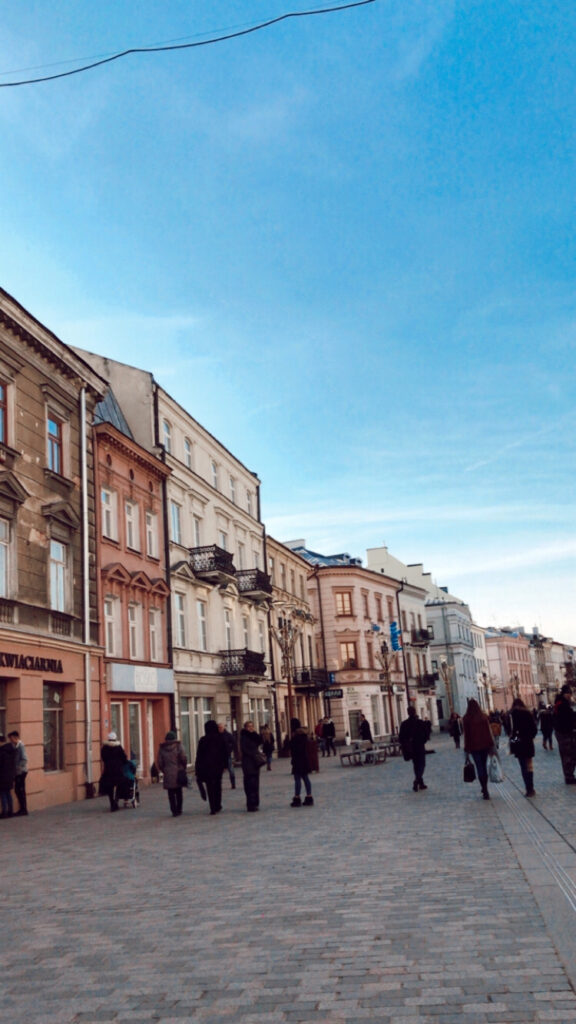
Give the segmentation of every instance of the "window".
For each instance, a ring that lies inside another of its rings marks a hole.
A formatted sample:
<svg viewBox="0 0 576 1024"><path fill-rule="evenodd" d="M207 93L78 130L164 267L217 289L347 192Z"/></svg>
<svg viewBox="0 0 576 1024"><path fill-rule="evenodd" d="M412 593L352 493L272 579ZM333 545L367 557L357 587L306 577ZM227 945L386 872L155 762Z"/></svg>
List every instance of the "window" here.
<svg viewBox="0 0 576 1024"><path fill-rule="evenodd" d="M295 576L295 572L292 568L290 571L290 589L292 594L296 594Z"/></svg>
<svg viewBox="0 0 576 1024"><path fill-rule="evenodd" d="M182 647L186 647L186 627L185 604L185 598L183 594L176 594L174 599L175 607L175 629L176 645Z"/></svg>
<svg viewBox="0 0 576 1024"><path fill-rule="evenodd" d="M149 634L150 660L153 662L158 662L163 660L162 627L161 610L153 607L149 609Z"/></svg>
<svg viewBox="0 0 576 1024"><path fill-rule="evenodd" d="M250 648L250 641L249 620L247 616L242 616L243 643L245 648L248 649Z"/></svg>
<svg viewBox="0 0 576 1024"><path fill-rule="evenodd" d="M128 501L125 504L126 541L126 546L131 549L136 551L140 551L139 511L138 504Z"/></svg>
<svg viewBox="0 0 576 1024"><path fill-rule="evenodd" d="M246 495L247 510L250 515L254 514L253 513L253 498L251 490L247 490Z"/></svg>
<svg viewBox="0 0 576 1024"><path fill-rule="evenodd" d="M306 597L305 584L305 579L303 575L300 575L299 579L300 589L300 598L304 601Z"/></svg>
<svg viewBox="0 0 576 1024"><path fill-rule="evenodd" d="M7 444L7 387L4 382L0 382L0 443Z"/></svg>
<svg viewBox="0 0 576 1024"><path fill-rule="evenodd" d="M44 771L49 772L64 770L64 686L43 683L43 735L44 757Z"/></svg>
<svg viewBox="0 0 576 1024"><path fill-rule="evenodd" d="M171 425L168 420L164 419L163 422L163 442L166 453L171 453L172 449L172 434Z"/></svg>
<svg viewBox="0 0 576 1024"><path fill-rule="evenodd" d="M122 703L111 703L110 708L110 722L111 730L116 732L118 738L122 745L124 745L124 734L122 708Z"/></svg>
<svg viewBox="0 0 576 1024"><path fill-rule="evenodd" d="M335 596L336 602L336 615L352 615L352 609L351 592L337 592Z"/></svg>
<svg viewBox="0 0 576 1024"><path fill-rule="evenodd" d="M218 489L218 468L217 463L213 460L211 460L211 468L212 484L215 489Z"/></svg>
<svg viewBox="0 0 576 1024"><path fill-rule="evenodd" d="M234 477L230 476L230 499L232 503L236 504L236 481Z"/></svg>
<svg viewBox="0 0 576 1024"><path fill-rule="evenodd" d="M8 520L0 518L0 597L6 598L9 593L10 550L10 536L11 526Z"/></svg>
<svg viewBox="0 0 576 1024"><path fill-rule="evenodd" d="M63 460L62 441L63 437L62 422L49 414L48 417L48 435L47 439L48 443L48 468L58 474L62 475Z"/></svg>
<svg viewBox="0 0 576 1024"><path fill-rule="evenodd" d="M245 568L245 544L242 542L238 542L238 569L241 570Z"/></svg>
<svg viewBox="0 0 576 1024"><path fill-rule="evenodd" d="M192 443L190 439L186 437L184 440L184 461L187 468L192 469L193 465L193 452Z"/></svg>
<svg viewBox="0 0 576 1024"><path fill-rule="evenodd" d="M0 681L0 731L4 736L6 733L6 683Z"/></svg>
<svg viewBox="0 0 576 1024"><path fill-rule="evenodd" d="M259 622L258 625L259 650L262 654L266 655L266 638L265 627L263 622Z"/></svg>
<svg viewBox="0 0 576 1024"><path fill-rule="evenodd" d="M206 611L206 602L199 600L197 602L197 613L199 637L199 649L202 651L208 651L207 634Z"/></svg>
<svg viewBox="0 0 576 1024"><path fill-rule="evenodd" d="M375 599L376 609L376 616L377 622L383 622L382 607L382 598L380 594L374 595Z"/></svg>
<svg viewBox="0 0 576 1024"><path fill-rule="evenodd" d="M197 547L201 546L201 519L197 516L193 516L193 527L194 545Z"/></svg>
<svg viewBox="0 0 576 1024"><path fill-rule="evenodd" d="M224 612L225 644L226 650L230 650L233 649L233 637L232 618L230 609L225 609Z"/></svg>
<svg viewBox="0 0 576 1024"><path fill-rule="evenodd" d="M284 563L280 563L280 583L281 589L286 590L286 567Z"/></svg>
<svg viewBox="0 0 576 1024"><path fill-rule="evenodd" d="M171 532L173 543L182 544L181 515L181 506L172 500L170 503Z"/></svg>
<svg viewBox="0 0 576 1024"><path fill-rule="evenodd" d="M132 603L128 607L128 621L129 643L129 657L134 660L142 660L143 656L142 617L142 608L140 604Z"/></svg>
<svg viewBox="0 0 576 1024"><path fill-rule="evenodd" d="M196 749L200 738L205 734L205 723L213 718L213 703L210 698L202 697L182 697L180 703L180 719L181 739L189 764L195 760Z"/></svg>
<svg viewBox="0 0 576 1024"><path fill-rule="evenodd" d="M393 606L393 600L391 596L386 598L387 603L388 617L390 621L393 621L395 618Z"/></svg>
<svg viewBox="0 0 576 1024"><path fill-rule="evenodd" d="M219 531L218 534L219 541L219 545L224 551L228 551L228 534L224 531Z"/></svg>
<svg viewBox="0 0 576 1024"><path fill-rule="evenodd" d="M135 702L130 702L128 706L129 724L129 757L137 762L139 768L141 771L142 761L141 713L140 704Z"/></svg>
<svg viewBox="0 0 576 1024"><path fill-rule="evenodd" d="M357 668L356 642L340 642L340 655L341 667L344 669L352 669Z"/></svg>
<svg viewBox="0 0 576 1024"><path fill-rule="evenodd" d="M254 549L253 552L253 562L254 566L256 569L260 569L260 553L258 549Z"/></svg>
<svg viewBox="0 0 576 1024"><path fill-rule="evenodd" d="M145 516L146 532L146 552L149 557L154 558L158 558L158 517L154 512L147 511Z"/></svg>
<svg viewBox="0 0 576 1024"><path fill-rule="evenodd" d="M273 584L275 581L275 561L273 557L269 557L269 569L270 579Z"/></svg>
<svg viewBox="0 0 576 1024"><path fill-rule="evenodd" d="M66 545L56 540L50 540L50 607L56 611L65 611L66 605Z"/></svg>
<svg viewBox="0 0 576 1024"><path fill-rule="evenodd" d="M369 614L369 610L368 595L366 594L362 594L364 618L370 618Z"/></svg>
<svg viewBox="0 0 576 1024"><path fill-rule="evenodd" d="M114 540L118 540L117 513L117 496L115 492L107 488L102 488L101 493L102 536Z"/></svg>
<svg viewBox="0 0 576 1024"><path fill-rule="evenodd" d="M113 596L109 595L104 599L104 625L105 635L104 639L106 655L122 657L120 607L120 601Z"/></svg>

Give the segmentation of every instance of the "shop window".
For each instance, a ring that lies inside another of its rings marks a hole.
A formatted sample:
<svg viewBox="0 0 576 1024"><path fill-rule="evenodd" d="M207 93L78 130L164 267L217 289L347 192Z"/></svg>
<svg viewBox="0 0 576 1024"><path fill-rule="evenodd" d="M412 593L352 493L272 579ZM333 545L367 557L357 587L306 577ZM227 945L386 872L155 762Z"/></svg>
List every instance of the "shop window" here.
<svg viewBox="0 0 576 1024"><path fill-rule="evenodd" d="M122 707L122 703L112 703L110 707L110 730L115 732L121 744L124 745L124 737L123 722Z"/></svg>
<svg viewBox="0 0 576 1024"><path fill-rule="evenodd" d="M64 697L65 687L61 685L45 684L43 686L43 734L44 756L44 771L49 772L61 771L65 768L64 753Z"/></svg>
<svg viewBox="0 0 576 1024"><path fill-rule="evenodd" d="M135 702L130 702L128 706L129 722L129 750L128 754L131 759L137 762L138 768L141 771L142 763L142 746L141 723L141 707L139 703Z"/></svg>
<svg viewBox="0 0 576 1024"><path fill-rule="evenodd" d="M180 703L180 731L181 741L187 756L188 763L192 763L195 759L197 746L200 738L205 734L205 723L213 718L213 702L210 698L202 697L182 697Z"/></svg>

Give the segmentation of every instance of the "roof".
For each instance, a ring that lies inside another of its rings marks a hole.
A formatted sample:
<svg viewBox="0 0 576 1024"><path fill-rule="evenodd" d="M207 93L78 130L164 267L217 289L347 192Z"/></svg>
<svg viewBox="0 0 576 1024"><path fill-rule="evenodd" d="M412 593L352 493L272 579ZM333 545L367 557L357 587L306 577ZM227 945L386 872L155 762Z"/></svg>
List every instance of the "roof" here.
<svg viewBox="0 0 576 1024"><path fill-rule="evenodd" d="M94 412L94 423L110 423L123 434L134 441L133 435L120 407L111 388L109 388L105 396L97 405Z"/></svg>

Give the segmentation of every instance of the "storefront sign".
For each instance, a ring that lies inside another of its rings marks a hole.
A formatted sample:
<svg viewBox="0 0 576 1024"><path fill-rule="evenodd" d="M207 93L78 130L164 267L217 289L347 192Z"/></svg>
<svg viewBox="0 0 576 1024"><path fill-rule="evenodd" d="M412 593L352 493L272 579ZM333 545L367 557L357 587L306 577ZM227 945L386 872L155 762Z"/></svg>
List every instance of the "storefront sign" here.
<svg viewBox="0 0 576 1024"><path fill-rule="evenodd" d="M57 673L61 674L63 671L62 660L33 656L28 656L19 654L0 652L0 668L12 668L22 670Z"/></svg>
<svg viewBox="0 0 576 1024"><path fill-rule="evenodd" d="M328 689L324 691L324 697L327 699L339 699L343 698L343 689L339 688L331 688L333 689Z"/></svg>

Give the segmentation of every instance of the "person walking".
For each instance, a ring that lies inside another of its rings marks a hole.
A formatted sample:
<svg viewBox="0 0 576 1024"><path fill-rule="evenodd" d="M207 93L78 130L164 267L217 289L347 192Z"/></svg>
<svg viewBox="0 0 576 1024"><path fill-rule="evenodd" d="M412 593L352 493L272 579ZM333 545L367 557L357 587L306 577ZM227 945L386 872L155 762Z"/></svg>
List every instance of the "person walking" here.
<svg viewBox="0 0 576 1024"><path fill-rule="evenodd" d="M27 805L26 788L25 786L28 769L28 760L26 750L17 730L12 730L8 735L8 739L12 744L16 752L15 765L15 781L14 786L15 794L18 800L19 809L16 813L19 817L28 815Z"/></svg>
<svg viewBox="0 0 576 1024"><path fill-rule="evenodd" d="M572 687L568 684L563 684L554 706L553 721L555 733L565 781L565 785L576 785L575 771L576 767L576 715L572 703Z"/></svg>
<svg viewBox="0 0 576 1024"><path fill-rule="evenodd" d="M331 750L336 757L335 738L335 728L334 724L330 718L325 717L323 722L322 731L322 736L325 748L326 756L330 757Z"/></svg>
<svg viewBox="0 0 576 1024"><path fill-rule="evenodd" d="M325 755L325 745L323 737L323 719L319 719L314 731L316 739L316 741L322 757L326 756Z"/></svg>
<svg viewBox="0 0 576 1024"><path fill-rule="evenodd" d="M312 788L309 776L310 770L308 751L308 736L306 730L302 728L299 719L293 718L291 722L291 733L290 748L292 772L294 779L294 795L291 806L298 807L302 806L301 795L301 788L303 782L306 794L304 801L304 806L313 806Z"/></svg>
<svg viewBox="0 0 576 1024"><path fill-rule="evenodd" d="M195 766L196 779L205 784L211 815L219 813L222 809L222 776L228 765L228 753L224 737L219 731L217 723L209 720L205 725L205 736L201 738L198 744Z"/></svg>
<svg viewBox="0 0 576 1024"><path fill-rule="evenodd" d="M261 731L263 753L266 757L266 765L267 771L271 771L273 751L275 746L273 734L268 724L265 724Z"/></svg>
<svg viewBox="0 0 576 1024"><path fill-rule="evenodd" d="M99 794L109 797L110 812L118 811L119 801L123 796L125 784L124 767L128 759L115 731L111 731L101 748L101 757L103 768L99 784Z"/></svg>
<svg viewBox="0 0 576 1024"><path fill-rule="evenodd" d="M360 716L359 732L360 738L365 742L373 743L373 739L370 724L362 712Z"/></svg>
<svg viewBox="0 0 576 1024"><path fill-rule="evenodd" d="M234 769L234 765L235 745L233 736L226 728L224 723L218 723L218 729L225 742L227 751L227 767L231 788L232 789L236 789L236 781Z"/></svg>
<svg viewBox="0 0 576 1024"><path fill-rule="evenodd" d="M163 773L163 788L167 790L170 809L173 817L181 816L183 807L183 788L187 783L186 775L187 763L187 756L181 743L177 738L176 732L171 730L166 733L165 740L160 745L156 759L158 770Z"/></svg>
<svg viewBox="0 0 576 1024"><path fill-rule="evenodd" d="M553 710L550 704L540 710L539 719L539 723L542 736L542 744L544 749L553 750L553 731L554 727L553 720Z"/></svg>
<svg viewBox="0 0 576 1024"><path fill-rule="evenodd" d="M481 708L476 699L472 698L468 700L467 709L462 719L464 740L464 749L467 754L471 754L476 766L477 774L484 800L490 799L488 789L487 760L488 755L496 752L496 750L488 716Z"/></svg>
<svg viewBox="0 0 576 1024"><path fill-rule="evenodd" d="M533 766L533 758L535 753L534 738L537 733L537 724L532 713L527 708L525 704L520 698L516 698L513 702L511 711L512 731L510 742L510 750L518 760L526 791L524 796L529 797L535 796Z"/></svg>
<svg viewBox="0 0 576 1024"><path fill-rule="evenodd" d="M462 729L460 716L454 711L453 711L450 716L448 723L448 731L453 740L456 749L460 749L460 745Z"/></svg>
<svg viewBox="0 0 576 1024"><path fill-rule="evenodd" d="M415 707L410 705L407 712L408 716L401 724L399 732L399 741L405 761L412 760L414 775L413 788L414 792L428 788L423 779L426 761L425 747L427 740L427 731L425 723L419 718Z"/></svg>
<svg viewBox="0 0 576 1024"><path fill-rule="evenodd" d="M260 753L259 749L262 744L262 737L255 729L252 721L247 721L241 731L240 738L243 778L248 812L256 812L259 808L259 793L260 769L265 762L264 755Z"/></svg>
<svg viewBox="0 0 576 1024"><path fill-rule="evenodd" d="M0 734L0 808L1 806L0 818L13 817L13 809L12 790L14 786L16 770L16 752L12 743L6 741L4 734Z"/></svg>
<svg viewBox="0 0 576 1024"><path fill-rule="evenodd" d="M498 751L499 748L500 737L502 732L502 725L500 715L498 711L492 711L489 715L489 719L490 727L494 741L494 745Z"/></svg>

